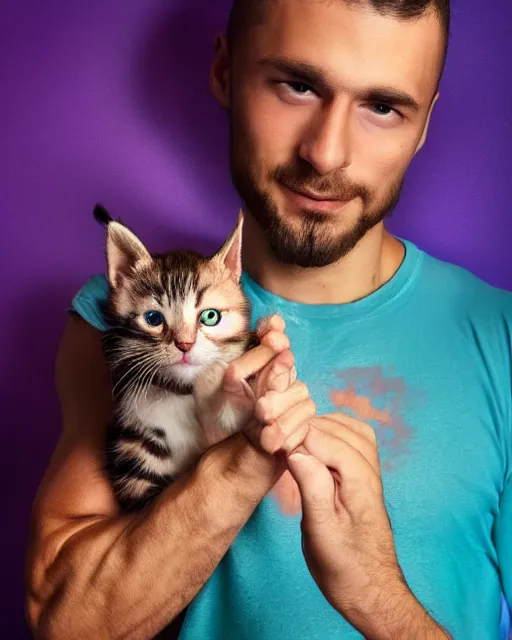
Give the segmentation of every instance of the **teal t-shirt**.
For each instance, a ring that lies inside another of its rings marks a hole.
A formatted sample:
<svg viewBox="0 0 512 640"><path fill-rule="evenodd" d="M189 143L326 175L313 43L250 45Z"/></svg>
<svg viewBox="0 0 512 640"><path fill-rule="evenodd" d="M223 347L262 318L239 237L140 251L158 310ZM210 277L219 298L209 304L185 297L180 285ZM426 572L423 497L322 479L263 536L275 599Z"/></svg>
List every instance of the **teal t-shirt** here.
<svg viewBox="0 0 512 640"><path fill-rule="evenodd" d="M486 284L465 270L429 256L408 240L404 261L390 282L360 301L339 305L309 305L287 301L260 288L246 273L242 283L253 304L253 319L279 312L286 321L299 377L306 382L320 414L344 410L372 424L378 435L386 502L393 528L398 557L411 590L427 610L458 640L496 640L503 637L502 592L512 605L512 294ZM207 582L189 607L180 640L350 640L362 637L326 602L309 573L301 551L300 515L284 515L274 494L266 496ZM100 274L89 280L73 300L74 309L98 329L106 329L98 303L108 294L105 278Z"/></svg>

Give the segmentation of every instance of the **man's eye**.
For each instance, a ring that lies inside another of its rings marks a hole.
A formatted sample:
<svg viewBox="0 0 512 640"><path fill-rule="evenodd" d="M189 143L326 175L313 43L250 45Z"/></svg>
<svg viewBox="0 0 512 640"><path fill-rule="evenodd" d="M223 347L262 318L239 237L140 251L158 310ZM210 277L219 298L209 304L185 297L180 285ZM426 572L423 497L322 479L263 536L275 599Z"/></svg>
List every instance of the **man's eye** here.
<svg viewBox="0 0 512 640"><path fill-rule="evenodd" d="M306 83L297 81L298 82L287 82L286 84L295 92L301 94L307 93L307 92L312 90L312 88L308 85Z"/></svg>
<svg viewBox="0 0 512 640"><path fill-rule="evenodd" d="M376 114L385 116L388 115L394 111L390 106L382 103L376 103L371 106Z"/></svg>

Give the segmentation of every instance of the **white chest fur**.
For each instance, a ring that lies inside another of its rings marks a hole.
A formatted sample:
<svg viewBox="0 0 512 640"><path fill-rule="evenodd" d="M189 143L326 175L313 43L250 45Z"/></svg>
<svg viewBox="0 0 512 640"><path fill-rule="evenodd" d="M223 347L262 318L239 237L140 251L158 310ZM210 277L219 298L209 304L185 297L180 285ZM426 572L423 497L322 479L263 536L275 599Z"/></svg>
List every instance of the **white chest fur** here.
<svg viewBox="0 0 512 640"><path fill-rule="evenodd" d="M136 398L125 397L121 410L123 414L123 422L141 427L162 429L166 433L166 438L171 454L173 473L177 473L189 462L190 458L196 455L204 448L202 437L202 430L196 415L195 401L192 395L178 395L152 386L146 395Z"/></svg>

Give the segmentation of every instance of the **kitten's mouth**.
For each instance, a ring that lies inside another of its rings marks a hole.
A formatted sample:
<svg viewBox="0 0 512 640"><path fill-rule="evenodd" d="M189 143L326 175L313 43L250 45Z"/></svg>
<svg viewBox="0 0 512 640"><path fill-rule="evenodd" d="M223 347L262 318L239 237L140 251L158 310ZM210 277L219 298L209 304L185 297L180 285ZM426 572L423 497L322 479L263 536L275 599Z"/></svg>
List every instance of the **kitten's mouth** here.
<svg viewBox="0 0 512 640"><path fill-rule="evenodd" d="M192 370L202 368L202 364L192 360L189 356L184 355L182 358L171 365L171 370L178 371L188 370Z"/></svg>

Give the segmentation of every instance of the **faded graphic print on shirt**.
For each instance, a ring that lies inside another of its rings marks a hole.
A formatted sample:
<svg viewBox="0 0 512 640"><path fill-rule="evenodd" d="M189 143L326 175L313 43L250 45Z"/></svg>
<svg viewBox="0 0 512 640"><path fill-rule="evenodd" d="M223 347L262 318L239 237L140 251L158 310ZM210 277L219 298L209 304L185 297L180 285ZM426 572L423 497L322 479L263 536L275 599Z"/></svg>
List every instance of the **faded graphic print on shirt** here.
<svg viewBox="0 0 512 640"><path fill-rule="evenodd" d="M421 395L408 387L403 377L386 374L381 366L348 368L335 373L335 384L326 390L333 412L346 413L372 426L376 430L382 471L391 472L405 462L410 452L410 443L413 436L412 426L406 422L404 415L405 410L410 403L420 400ZM290 473L285 472L274 488L271 494L278 502L282 512L287 515L298 515L301 511L301 506L299 490Z"/></svg>

